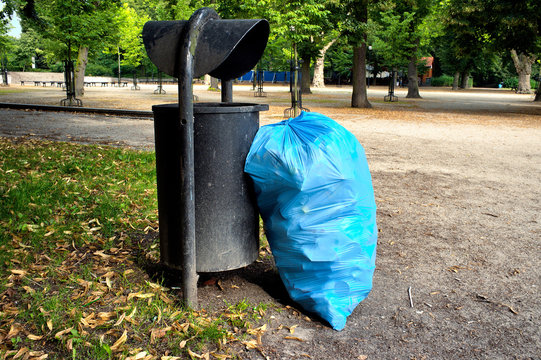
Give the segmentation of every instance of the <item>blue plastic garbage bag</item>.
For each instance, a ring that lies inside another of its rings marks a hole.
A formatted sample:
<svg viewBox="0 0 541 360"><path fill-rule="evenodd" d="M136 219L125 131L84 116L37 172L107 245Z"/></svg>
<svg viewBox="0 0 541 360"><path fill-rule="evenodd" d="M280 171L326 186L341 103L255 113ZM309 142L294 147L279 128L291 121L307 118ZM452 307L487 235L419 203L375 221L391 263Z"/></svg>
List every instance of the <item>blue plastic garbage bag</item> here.
<svg viewBox="0 0 541 360"><path fill-rule="evenodd" d="M280 276L291 298L306 310L317 314L338 331L344 328L346 319L371 290L377 240L376 209L373 188L364 150L352 134L333 120L321 114L304 112L298 117L260 128L253 142L245 164L245 171L253 180L259 209L264 222L265 230Z"/></svg>

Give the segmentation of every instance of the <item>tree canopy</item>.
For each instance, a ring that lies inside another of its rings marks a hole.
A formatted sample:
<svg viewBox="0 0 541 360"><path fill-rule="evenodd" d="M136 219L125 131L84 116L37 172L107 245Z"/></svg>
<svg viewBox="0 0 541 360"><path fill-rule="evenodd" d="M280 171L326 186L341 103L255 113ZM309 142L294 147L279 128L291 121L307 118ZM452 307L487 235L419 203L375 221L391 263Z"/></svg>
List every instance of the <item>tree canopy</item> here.
<svg viewBox="0 0 541 360"><path fill-rule="evenodd" d="M294 43L303 62L303 86L309 89L311 72L317 65L318 76L324 63L327 67L325 74L327 81L351 82L360 85L368 75L366 57L370 56L370 69L374 71L400 69L409 73L409 84L417 86L417 68L422 68L422 57L435 57L434 71L462 79L463 86L472 75L483 84L496 85L510 77L535 75L539 66L535 61L541 54L539 27L541 16L541 3L536 0L513 1L509 0L393 0L380 1L364 0L294 0L113 0L80 1L76 0L5 0L0 19L0 49L9 54L10 64L18 69L29 70L29 58L34 57L41 68L57 68L56 62L86 50L94 73L101 69L115 72L116 56L119 52L122 66L143 71L156 71L148 59L141 42L141 28L147 20L188 19L195 9L204 6L214 7L223 18L267 18L271 24L271 33L267 49L259 65L266 70L288 71ZM18 40L6 37L9 16L15 12L22 18L23 34ZM103 54L108 49L113 49L114 55Z"/></svg>

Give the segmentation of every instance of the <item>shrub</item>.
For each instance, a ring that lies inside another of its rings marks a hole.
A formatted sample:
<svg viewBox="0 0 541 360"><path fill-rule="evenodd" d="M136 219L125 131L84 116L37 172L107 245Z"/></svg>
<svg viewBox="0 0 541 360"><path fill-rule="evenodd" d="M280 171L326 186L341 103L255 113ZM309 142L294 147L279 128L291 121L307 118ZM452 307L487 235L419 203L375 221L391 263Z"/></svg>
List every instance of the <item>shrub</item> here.
<svg viewBox="0 0 541 360"><path fill-rule="evenodd" d="M518 88L518 77L510 77L512 78L507 78L502 81L502 86L503 88L516 89ZM530 86L533 92L537 88L538 84L536 80L532 77L530 80Z"/></svg>
<svg viewBox="0 0 541 360"><path fill-rule="evenodd" d="M109 67L99 64L88 63L85 73L88 76L113 76L113 71Z"/></svg>
<svg viewBox="0 0 541 360"><path fill-rule="evenodd" d="M438 77L433 77L431 80L431 85L434 86L452 86L453 80L453 76L443 75Z"/></svg>
<svg viewBox="0 0 541 360"><path fill-rule="evenodd" d="M518 86L518 78L516 77L510 77L512 78L507 78L502 81L502 86L503 88L507 88L516 89Z"/></svg>
<svg viewBox="0 0 541 360"><path fill-rule="evenodd" d="M439 77L433 77L431 80L431 85L434 86L444 86L451 87L453 84L454 77L452 76L447 75L443 75ZM473 87L473 79L470 75L470 77L468 81L469 88ZM459 85L460 87L460 82Z"/></svg>

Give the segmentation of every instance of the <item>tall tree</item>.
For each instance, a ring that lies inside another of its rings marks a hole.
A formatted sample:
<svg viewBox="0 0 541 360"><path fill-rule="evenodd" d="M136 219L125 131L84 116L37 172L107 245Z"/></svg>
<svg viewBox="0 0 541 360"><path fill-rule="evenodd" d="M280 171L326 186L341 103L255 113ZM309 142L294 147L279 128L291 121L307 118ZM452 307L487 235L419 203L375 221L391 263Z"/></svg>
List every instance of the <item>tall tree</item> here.
<svg viewBox="0 0 541 360"><path fill-rule="evenodd" d="M367 92L366 71L366 57L368 45L367 43L368 33L368 14L369 0L346 0L341 3L344 16L344 31L353 49L354 57L353 57L352 80L353 89L351 103L351 107L364 108L370 108L371 104L368 100Z"/></svg>
<svg viewBox="0 0 541 360"><path fill-rule="evenodd" d="M440 3L438 10L441 14L441 21L444 27L444 35L437 40L441 58L445 60L444 67L447 66L447 72L454 75L453 89L464 88L468 87L469 79L472 71L480 56L486 55L490 50L491 44L489 35L487 31L486 22L488 10L484 1L478 0L447 0Z"/></svg>
<svg viewBox="0 0 541 360"><path fill-rule="evenodd" d="M540 32L541 18L541 2L537 0L523 0L519 1L505 0L487 0L485 5L489 11L487 13L487 30L492 36L492 41L495 48L510 51L519 78L519 82L517 92L522 93L531 93L530 83L531 66L541 54L541 36Z"/></svg>
<svg viewBox="0 0 541 360"><path fill-rule="evenodd" d="M281 36L290 40L292 46L297 48L300 59L302 59L301 70L302 75L301 86L302 93L310 93L311 78L310 74L311 62L318 56L320 49L326 45L326 36L331 30L331 23L330 18L332 14L329 7L335 4L336 0L331 1L317 0L273 0L274 5L269 13L269 19L273 25L273 31L277 36Z"/></svg>
<svg viewBox="0 0 541 360"><path fill-rule="evenodd" d="M532 66L535 62L537 55L521 52L519 55L515 49L511 49L510 53L518 75L518 82L517 93L523 94L527 94L531 93L531 88L530 79L532 71Z"/></svg>
<svg viewBox="0 0 541 360"><path fill-rule="evenodd" d="M329 40L326 45L323 46L319 51L319 53L315 60L314 69L314 74L312 82L312 86L316 88L325 88L324 77L324 68L325 58L326 54L329 49L338 39L338 35L331 35Z"/></svg>
<svg viewBox="0 0 541 360"><path fill-rule="evenodd" d="M122 54L122 65L129 65L135 68L140 65L143 59L146 55L142 39L142 30L145 23L151 19L147 14L139 14L135 9L130 6L128 2L124 2L115 20L119 29L118 34L115 38L118 47Z"/></svg>
<svg viewBox="0 0 541 360"><path fill-rule="evenodd" d="M382 12L379 21L379 25L376 31L373 41L373 46L376 52L381 55L384 63L387 67L395 71L402 67L406 66L410 63L412 47L416 47L414 39L412 43L410 29L415 17L415 13L397 13L395 9L389 9ZM417 78L414 82L417 83Z"/></svg>
<svg viewBox="0 0 541 360"><path fill-rule="evenodd" d="M100 49L105 47L110 37L115 31L114 16L118 10L119 0L103 0L89 1L67 0L6 0L6 4L18 9L19 15L26 26L34 28L44 36L51 44L56 44L55 49L59 59L66 58L71 59L73 53L77 53L77 61L75 71L76 95L81 97L84 93L84 75L88 60L89 48L94 47ZM20 5L17 7L13 4Z"/></svg>
<svg viewBox="0 0 541 360"><path fill-rule="evenodd" d="M418 68L419 60L425 52L430 39L436 35L439 29L438 24L434 19L434 7L435 1L431 0L394 0L388 4L388 9L380 13L379 19L375 19L380 25L376 35L376 51L385 53L384 58L392 62L387 66L399 67L407 65L408 79L408 92L406 97L411 98L420 98L418 82Z"/></svg>

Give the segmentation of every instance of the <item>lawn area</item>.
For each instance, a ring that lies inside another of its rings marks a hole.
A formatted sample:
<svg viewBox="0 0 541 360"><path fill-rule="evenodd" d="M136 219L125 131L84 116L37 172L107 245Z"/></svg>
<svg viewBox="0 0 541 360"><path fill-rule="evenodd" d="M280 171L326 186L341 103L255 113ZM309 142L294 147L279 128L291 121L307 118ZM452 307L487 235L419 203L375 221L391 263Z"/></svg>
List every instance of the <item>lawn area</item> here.
<svg viewBox="0 0 541 360"><path fill-rule="evenodd" d="M245 301L226 305L226 310L215 313L183 308L177 289L166 288L160 275L151 277L146 269L158 266L159 253L154 153L110 147L35 140L0 138L0 304L0 359L177 359L181 358L222 359L236 358L235 347L256 347L266 327L261 325L266 309L266 304L252 305Z"/></svg>

